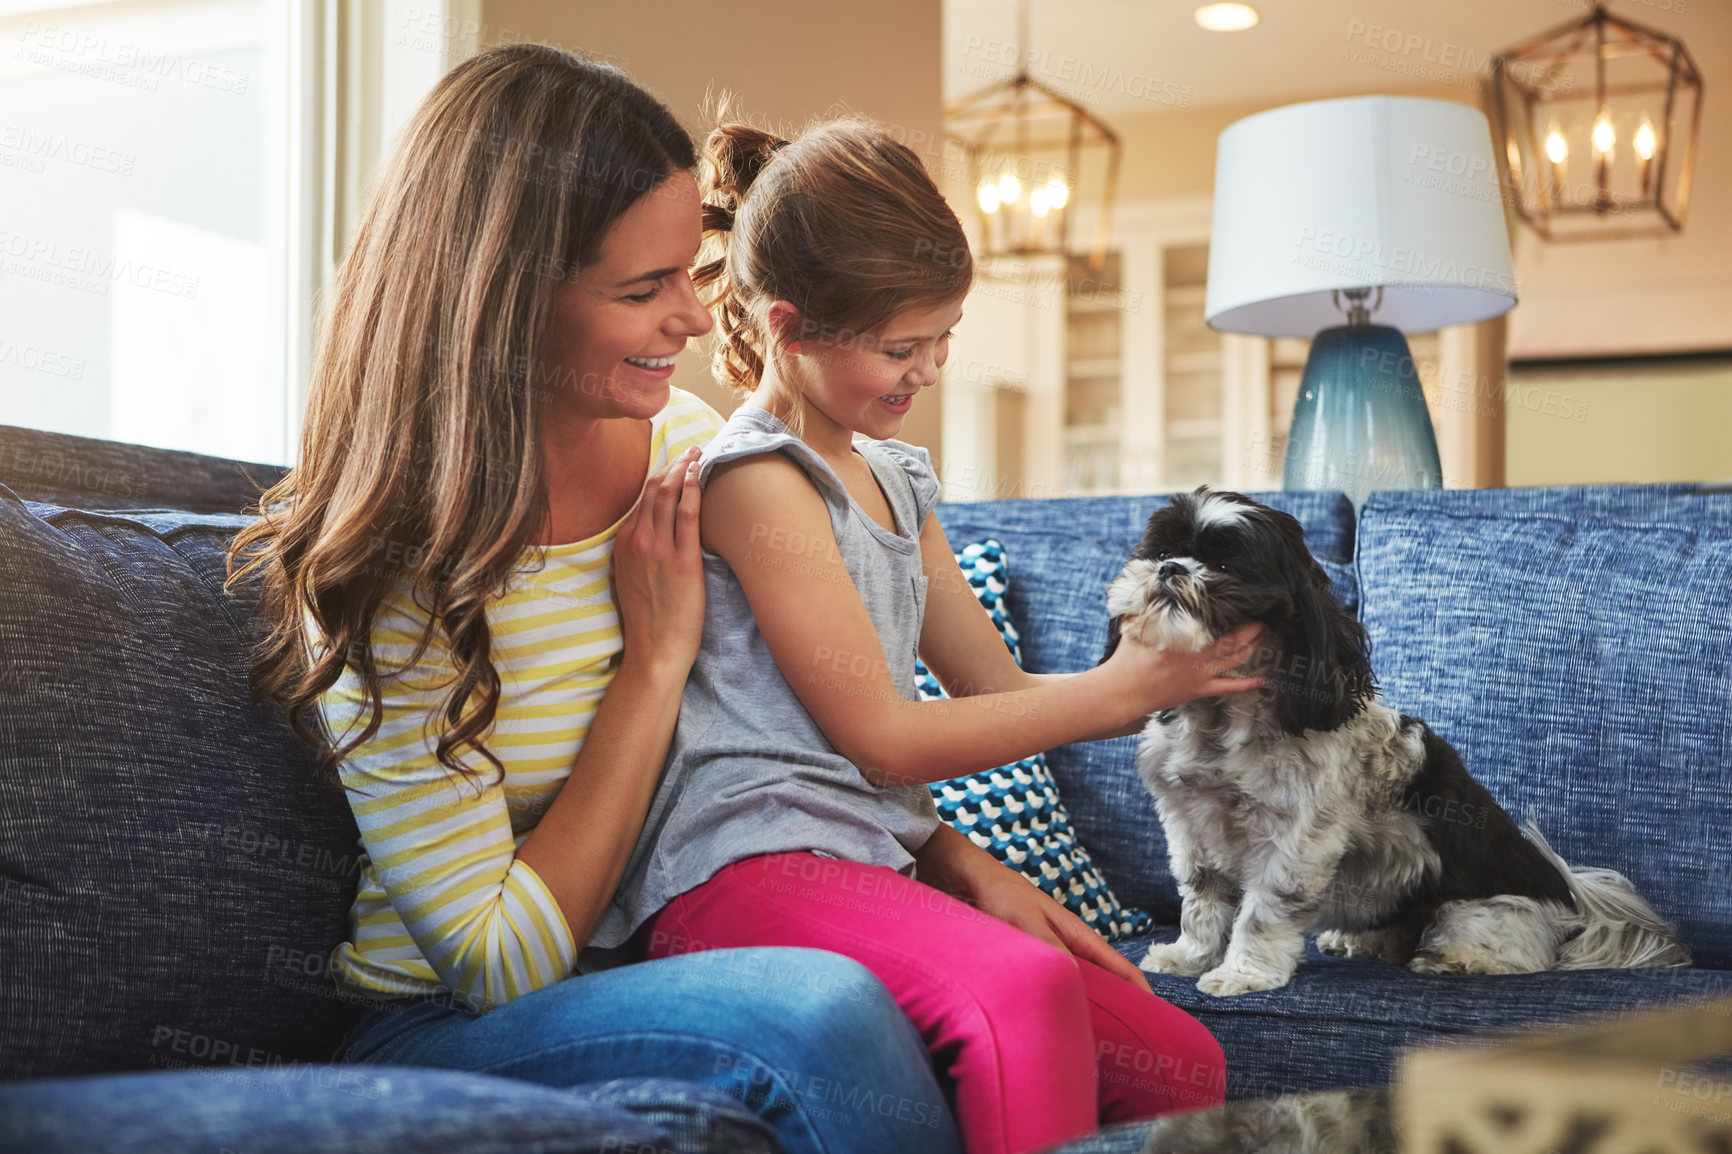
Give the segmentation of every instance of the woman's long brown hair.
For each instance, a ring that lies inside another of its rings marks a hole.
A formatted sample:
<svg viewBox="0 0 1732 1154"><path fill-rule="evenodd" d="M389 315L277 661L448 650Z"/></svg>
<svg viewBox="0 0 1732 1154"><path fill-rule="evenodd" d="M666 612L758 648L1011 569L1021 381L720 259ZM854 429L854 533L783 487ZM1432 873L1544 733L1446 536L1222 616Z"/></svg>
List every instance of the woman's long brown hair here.
<svg viewBox="0 0 1732 1154"><path fill-rule="evenodd" d="M383 715L381 680L414 668L439 632L456 673L441 706L436 755L442 766L472 778L459 755L473 749L503 777L504 766L485 745L500 700L501 682L492 662L485 606L503 589L522 552L537 542L548 515L540 410L549 393L583 383L558 379L541 360L553 292L597 256L606 229L640 197L697 160L691 139L667 109L618 70L547 46L518 44L489 49L457 66L436 85L404 130L327 295L297 463L282 481L261 495L258 519L236 534L228 558L228 586L259 570L261 612L271 630L255 654L250 680L255 699L279 701L294 732L321 752L319 776L335 784L343 758L378 732ZM371 642L375 619L389 593L405 584L428 619L410 659L382 672ZM338 744L326 731L316 704L350 665L371 712L365 728Z"/></svg>

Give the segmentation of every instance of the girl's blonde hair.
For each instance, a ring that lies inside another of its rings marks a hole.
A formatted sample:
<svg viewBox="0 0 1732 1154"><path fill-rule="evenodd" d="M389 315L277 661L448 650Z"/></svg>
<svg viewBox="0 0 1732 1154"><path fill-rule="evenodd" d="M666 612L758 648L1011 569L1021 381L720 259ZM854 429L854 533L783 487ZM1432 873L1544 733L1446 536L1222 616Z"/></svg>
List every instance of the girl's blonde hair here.
<svg viewBox="0 0 1732 1154"><path fill-rule="evenodd" d="M341 759L376 733L382 720L381 672L372 645L373 624L387 596L404 584L429 617L411 656L391 674L416 666L438 629L457 673L438 706L438 763L472 778L458 755L471 748L503 775L503 764L483 745L501 697L484 608L505 587L522 551L539 540L549 509L542 439L542 406L564 389L596 388L595 382L558 379L542 361L553 293L598 258L604 234L624 212L672 174L697 165L692 140L667 109L617 69L544 45L514 44L483 51L443 77L415 113L375 187L353 242L328 291L297 464L260 502L261 516L230 543L229 585L259 569L261 612L271 630L256 654L250 680L256 699L280 701L296 734L322 752L320 775L335 783ZM324 730L316 706L348 665L358 677L368 724L339 747ZM307 621L324 640L309 662Z"/></svg>
<svg viewBox="0 0 1732 1154"><path fill-rule="evenodd" d="M963 227L915 154L880 125L856 117L816 125L791 142L742 122L723 122L711 131L703 147L700 185L708 260L693 271L693 279L718 323L713 369L717 381L739 394L751 394L761 382L771 349L768 316L772 303L786 300L800 312L798 339L841 345L873 345L876 331L902 311L961 299L973 283L974 267ZM797 395L782 398L793 412L796 433L801 410Z"/></svg>

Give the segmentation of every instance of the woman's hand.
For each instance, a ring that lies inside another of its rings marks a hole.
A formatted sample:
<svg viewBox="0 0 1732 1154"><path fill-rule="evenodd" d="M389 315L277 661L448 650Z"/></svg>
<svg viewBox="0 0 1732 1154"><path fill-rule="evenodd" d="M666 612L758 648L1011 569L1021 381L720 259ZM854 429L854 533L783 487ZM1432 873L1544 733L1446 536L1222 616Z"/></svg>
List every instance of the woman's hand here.
<svg viewBox="0 0 1732 1154"><path fill-rule="evenodd" d="M989 914L1075 956L1085 958L1147 991L1150 987L1143 973L1115 950L1088 925L1022 875L999 862L952 827L941 823L916 856L920 878Z"/></svg>
<svg viewBox="0 0 1732 1154"><path fill-rule="evenodd" d="M694 448L650 475L639 498L620 525L614 544L614 586L620 609L625 655L635 664L654 663L677 675L682 682L694 663L702 637L705 597L699 537L700 490L697 479L698 448Z"/></svg>
<svg viewBox="0 0 1732 1154"><path fill-rule="evenodd" d="M1133 716L1138 719L1201 697L1240 693L1263 687L1264 678L1223 676L1250 663L1268 639L1267 626L1252 622L1228 633L1194 654L1150 646L1125 636L1102 668L1113 670L1128 699Z"/></svg>

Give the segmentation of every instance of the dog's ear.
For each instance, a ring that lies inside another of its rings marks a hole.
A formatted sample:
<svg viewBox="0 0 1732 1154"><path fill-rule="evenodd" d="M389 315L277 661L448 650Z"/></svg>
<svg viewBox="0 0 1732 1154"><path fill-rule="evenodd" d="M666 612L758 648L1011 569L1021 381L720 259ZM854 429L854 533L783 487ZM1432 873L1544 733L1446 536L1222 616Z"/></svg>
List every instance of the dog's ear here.
<svg viewBox="0 0 1732 1154"><path fill-rule="evenodd" d="M1097 665L1104 664L1115 652L1121 638L1120 617L1109 617L1108 630L1108 638L1103 655Z"/></svg>
<svg viewBox="0 0 1732 1154"><path fill-rule="evenodd" d="M1269 676L1276 689L1277 718L1285 731L1297 736L1306 730L1333 731L1359 713L1374 689L1368 639L1363 626L1343 608L1331 589L1327 575L1304 547L1302 530L1295 521L1283 528L1283 538L1288 537L1284 568L1292 600L1292 612L1279 632L1277 665Z"/></svg>

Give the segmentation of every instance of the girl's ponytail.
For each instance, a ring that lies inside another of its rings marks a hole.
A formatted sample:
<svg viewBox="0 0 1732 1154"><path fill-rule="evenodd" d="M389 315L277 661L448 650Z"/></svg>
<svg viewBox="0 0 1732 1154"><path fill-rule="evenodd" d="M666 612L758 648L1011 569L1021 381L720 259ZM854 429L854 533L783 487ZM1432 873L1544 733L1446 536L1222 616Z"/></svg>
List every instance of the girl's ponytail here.
<svg viewBox="0 0 1732 1154"><path fill-rule="evenodd" d="M739 206L772 157L789 143L775 135L741 123L723 123L710 133L702 150L703 166L700 181L705 246L718 255L694 269L692 279L716 318L718 339L713 358L713 374L724 387L750 394L761 379L764 367L762 337L757 333L728 271L728 254Z"/></svg>
<svg viewBox="0 0 1732 1154"><path fill-rule="evenodd" d="M775 154L790 143L770 133L744 124L730 123L716 127L705 141L704 156L706 163L704 189L706 205L727 209L730 217L759 175Z"/></svg>

